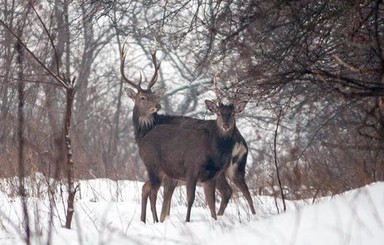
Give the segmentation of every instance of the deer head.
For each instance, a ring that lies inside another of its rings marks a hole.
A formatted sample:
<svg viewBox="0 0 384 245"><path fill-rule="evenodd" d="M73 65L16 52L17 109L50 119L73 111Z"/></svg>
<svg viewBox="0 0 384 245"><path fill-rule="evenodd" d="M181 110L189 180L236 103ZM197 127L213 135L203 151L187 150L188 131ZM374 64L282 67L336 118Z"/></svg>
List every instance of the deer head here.
<svg viewBox="0 0 384 245"><path fill-rule="evenodd" d="M247 103L246 101L242 101L235 103L236 104L230 103L229 105L225 105L222 103L220 101L218 105L214 103L215 102L209 100L205 100L205 103L207 107L211 112L215 113L217 117L216 121L219 131L220 132L224 135L233 130L235 126L235 114L240 113L244 110Z"/></svg>
<svg viewBox="0 0 384 245"><path fill-rule="evenodd" d="M123 80L129 85L134 88L126 88L125 90L127 94L133 101L135 105L134 109L138 114L139 120L150 120L151 115L155 113L161 109L161 106L159 102L160 98L165 92L165 88L161 88L157 90L153 91L151 89L157 80L160 67L160 63L156 57L156 51L151 54L152 62L154 66L154 73L148 84L148 87L145 89L141 87L142 77L140 73L140 79L136 82L132 81L125 75L124 68L127 51L125 44L124 43L122 50L121 62L120 66L120 70ZM134 90L136 88L137 92Z"/></svg>
<svg viewBox="0 0 384 245"><path fill-rule="evenodd" d="M226 105L222 103L222 94L221 94L217 84L216 78L214 76L213 81L214 90L216 95L216 101L218 101L218 105L214 102L209 100L205 100L206 108L217 115L216 123L220 132L224 135L232 131L235 126L235 114L240 113L246 108L247 101L238 101L236 100Z"/></svg>

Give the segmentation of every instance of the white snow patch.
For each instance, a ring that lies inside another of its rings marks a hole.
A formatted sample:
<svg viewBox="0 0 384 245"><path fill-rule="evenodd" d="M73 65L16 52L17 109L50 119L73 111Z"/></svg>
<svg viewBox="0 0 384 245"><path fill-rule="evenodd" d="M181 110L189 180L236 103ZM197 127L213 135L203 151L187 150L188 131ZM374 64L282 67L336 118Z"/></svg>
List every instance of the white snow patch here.
<svg viewBox="0 0 384 245"><path fill-rule="evenodd" d="M66 194L63 192L63 200L58 193L55 204L53 222L52 244L58 245L65 244L208 244L248 244L277 245L284 244L301 245L346 244L350 245L381 244L384 239L384 182L379 182L332 197L322 198L317 204L310 204L304 200L287 202L288 212L277 214L274 197L266 196L253 196L257 211L257 215L251 215L242 195L234 195L229 204L225 214L216 221L211 218L205 203L201 188L197 189L197 199L193 208L190 223L184 221L186 212L185 199L185 187L178 187L174 194L171 215L164 223L153 223L149 207L147 213L147 224L140 222L140 200L142 183L130 181L114 181L107 179L94 179L96 180L80 181L80 191L77 195L72 230L62 228L65 218L64 207ZM25 218L22 211L22 200L12 192L13 182L8 179L0 181L0 244L11 245L26 244L23 240ZM47 195L29 196L27 205L32 232L32 244L47 244L48 226L50 203ZM161 206L161 193L158 200L158 213ZM279 204L281 209L281 202L277 200Z"/></svg>

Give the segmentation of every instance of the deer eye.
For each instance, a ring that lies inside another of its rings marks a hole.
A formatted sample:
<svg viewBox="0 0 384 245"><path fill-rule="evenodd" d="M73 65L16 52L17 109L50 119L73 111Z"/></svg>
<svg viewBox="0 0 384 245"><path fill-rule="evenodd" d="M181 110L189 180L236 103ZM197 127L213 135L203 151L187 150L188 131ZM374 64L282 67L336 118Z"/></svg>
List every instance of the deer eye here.
<svg viewBox="0 0 384 245"><path fill-rule="evenodd" d="M142 96L141 95L140 100L144 101L142 100L146 100L146 97Z"/></svg>

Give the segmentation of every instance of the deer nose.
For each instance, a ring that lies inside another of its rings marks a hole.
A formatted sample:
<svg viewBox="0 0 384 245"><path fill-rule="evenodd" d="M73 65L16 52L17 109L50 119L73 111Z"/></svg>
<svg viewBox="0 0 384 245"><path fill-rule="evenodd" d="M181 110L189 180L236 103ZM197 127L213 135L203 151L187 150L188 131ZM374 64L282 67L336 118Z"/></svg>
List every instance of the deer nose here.
<svg viewBox="0 0 384 245"><path fill-rule="evenodd" d="M160 110L161 109L161 105L160 104L156 104L153 108L152 106L150 110L152 114L153 113L154 113Z"/></svg>
<svg viewBox="0 0 384 245"><path fill-rule="evenodd" d="M223 124L223 128L226 132L229 128L229 125L227 124Z"/></svg>

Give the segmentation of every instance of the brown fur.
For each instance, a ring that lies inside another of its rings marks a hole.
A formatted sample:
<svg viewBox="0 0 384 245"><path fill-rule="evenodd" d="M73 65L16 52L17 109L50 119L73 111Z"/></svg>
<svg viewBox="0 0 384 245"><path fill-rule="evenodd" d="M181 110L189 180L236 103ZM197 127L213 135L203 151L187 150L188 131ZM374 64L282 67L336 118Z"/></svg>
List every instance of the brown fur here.
<svg viewBox="0 0 384 245"><path fill-rule="evenodd" d="M207 202L210 209L212 217L216 219L214 190L216 181L215 177L219 175L230 161L232 156L232 151L234 143L233 137L235 124L234 115L234 107L221 105L218 107L210 102L206 102L208 107L217 114L217 119L210 129L186 129L171 125L157 125L142 138L138 143L140 151L140 155L147 169L149 179L144 185L142 198L143 202L141 219L145 222L146 216L146 205L148 197L150 198L152 214L155 222L158 221L155 205L156 199L156 194L161 184L163 174L171 178L186 181L187 195L187 204L188 208L187 212L186 221L190 221L191 208L193 203L197 181L203 182L205 189Z"/></svg>

